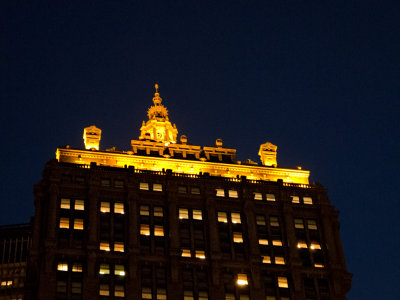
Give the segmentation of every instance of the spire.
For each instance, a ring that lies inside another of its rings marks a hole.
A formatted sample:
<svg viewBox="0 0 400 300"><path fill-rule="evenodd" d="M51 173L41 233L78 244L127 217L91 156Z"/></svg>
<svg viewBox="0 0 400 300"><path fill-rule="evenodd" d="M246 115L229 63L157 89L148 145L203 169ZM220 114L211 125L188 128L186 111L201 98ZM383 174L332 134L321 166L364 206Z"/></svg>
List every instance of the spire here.
<svg viewBox="0 0 400 300"><path fill-rule="evenodd" d="M153 102L155 106L157 106L161 104L162 100L162 99L159 95L158 90L159 86L156 82L155 87L155 89L156 91L153 98Z"/></svg>

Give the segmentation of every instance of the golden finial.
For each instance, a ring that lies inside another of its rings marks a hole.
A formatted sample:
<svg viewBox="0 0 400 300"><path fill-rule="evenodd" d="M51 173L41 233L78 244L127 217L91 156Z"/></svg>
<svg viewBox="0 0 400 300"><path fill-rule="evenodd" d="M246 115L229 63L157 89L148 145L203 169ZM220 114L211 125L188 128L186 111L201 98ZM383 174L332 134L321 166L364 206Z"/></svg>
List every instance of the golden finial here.
<svg viewBox="0 0 400 300"><path fill-rule="evenodd" d="M159 86L156 82L155 87L156 93L158 93L158 90Z"/></svg>

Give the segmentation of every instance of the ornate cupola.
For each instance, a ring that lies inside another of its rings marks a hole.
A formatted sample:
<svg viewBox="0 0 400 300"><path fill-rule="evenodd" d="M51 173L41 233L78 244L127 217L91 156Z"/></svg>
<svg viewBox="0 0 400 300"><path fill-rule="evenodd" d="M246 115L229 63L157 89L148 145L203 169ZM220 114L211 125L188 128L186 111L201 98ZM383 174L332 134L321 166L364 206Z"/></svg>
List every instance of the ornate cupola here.
<svg viewBox="0 0 400 300"><path fill-rule="evenodd" d="M147 122L143 122L141 129L140 128L141 133L139 139L142 140L150 139L158 142L169 143L175 143L177 138L178 131L175 124L172 125L168 117L168 111L166 107L161 104L162 100L158 91L158 84L155 84L155 89L156 91L154 95L153 100L154 105L149 108L148 112L148 116L149 120Z"/></svg>

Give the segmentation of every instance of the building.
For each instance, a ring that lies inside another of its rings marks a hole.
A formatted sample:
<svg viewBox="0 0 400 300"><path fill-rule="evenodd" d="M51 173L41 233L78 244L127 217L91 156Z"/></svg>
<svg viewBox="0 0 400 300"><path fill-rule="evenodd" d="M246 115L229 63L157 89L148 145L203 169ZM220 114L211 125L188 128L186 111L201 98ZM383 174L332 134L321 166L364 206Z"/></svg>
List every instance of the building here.
<svg viewBox="0 0 400 300"><path fill-rule="evenodd" d="M30 234L31 234L31 224L20 224L18 225L9 225L0 227L0 300L22 300L24 296L24 285L26 273L26 268L28 252L31 242Z"/></svg>
<svg viewBox="0 0 400 300"><path fill-rule="evenodd" d="M235 159L236 149L224 147L222 140L217 139L214 146L203 147L190 144L186 135L178 139L178 128L169 121L168 110L163 106L156 84L156 92L148 114L149 120L142 123L139 140L131 140L132 149L128 151L120 151L114 148L105 150L100 149L101 130L92 125L84 129L84 148L61 147L57 149L56 158L46 164L42 179L35 187L35 213L32 232L32 247L29 256L26 299L177 299L192 300L221 299L232 300L345 299L351 284L351 275L347 270L339 234L338 213L329 202L326 190L319 184L308 184L309 171L298 168L279 168L277 162L277 147L271 143L261 144L259 152L261 164L252 161L240 162Z"/></svg>

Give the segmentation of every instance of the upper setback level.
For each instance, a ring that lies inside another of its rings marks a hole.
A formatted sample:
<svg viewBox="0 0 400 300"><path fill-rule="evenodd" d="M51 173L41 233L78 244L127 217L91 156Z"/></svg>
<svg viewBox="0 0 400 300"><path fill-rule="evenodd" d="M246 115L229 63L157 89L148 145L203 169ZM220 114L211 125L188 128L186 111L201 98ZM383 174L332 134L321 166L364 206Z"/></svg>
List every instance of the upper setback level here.
<svg viewBox="0 0 400 300"><path fill-rule="evenodd" d="M95 126L85 127L83 137L86 149L78 149L68 146L57 148L56 157L59 162L89 165L94 164L121 168L131 166L141 170L161 171L170 169L174 172L188 174L202 174L207 173L211 176L220 176L230 178L240 178L245 175L247 179L253 180L276 181L281 180L286 183L309 184L310 171L299 168L293 169L277 167L277 147L269 142L261 145L258 153L262 163L261 165L250 160L244 162L236 161L236 149L224 147L221 139L216 140L215 146L199 146L188 143L187 137L183 135L177 140L178 129L169 121L168 110L161 104L162 100L158 92L158 86L156 83L156 91L153 101L154 105L148 109L148 122L143 121L139 139L131 141L132 151L119 151L114 148L104 150L100 149L101 130Z"/></svg>

